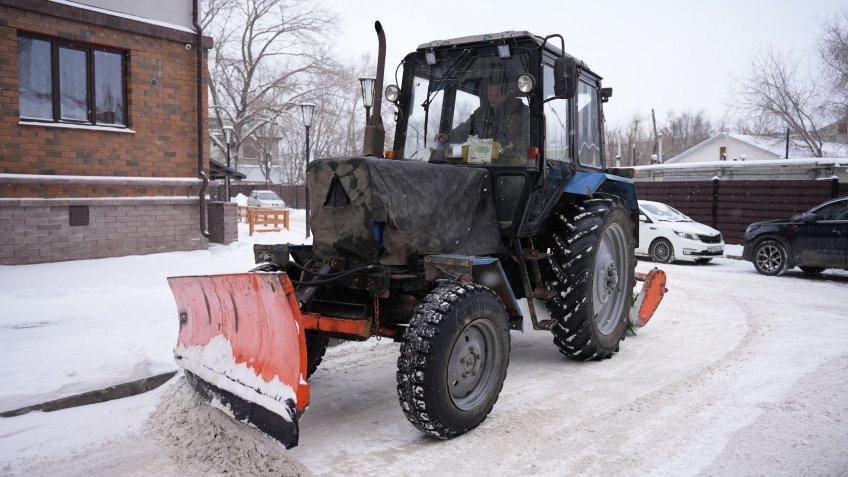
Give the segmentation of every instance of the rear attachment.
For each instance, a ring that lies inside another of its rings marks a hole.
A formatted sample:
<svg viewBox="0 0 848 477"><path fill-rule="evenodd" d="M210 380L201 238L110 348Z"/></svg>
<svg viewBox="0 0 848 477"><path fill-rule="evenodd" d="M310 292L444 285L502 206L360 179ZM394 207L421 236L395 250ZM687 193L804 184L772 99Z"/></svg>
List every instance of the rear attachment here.
<svg viewBox="0 0 848 477"><path fill-rule="evenodd" d="M666 274L658 268L654 268L647 273L635 272L635 279L644 283L638 295L634 298L634 302L629 314L629 321L632 326L639 327L645 326L649 321L657 309L664 295L668 290L666 287Z"/></svg>
<svg viewBox="0 0 848 477"><path fill-rule="evenodd" d="M304 328L292 285L285 273L244 273L228 275L173 277L168 279L177 304L180 322L178 342L174 352L177 364L185 370L187 380L202 397L237 420L245 421L279 441L287 448L296 447L298 440L298 419L309 402L309 389L306 380L306 352Z"/></svg>

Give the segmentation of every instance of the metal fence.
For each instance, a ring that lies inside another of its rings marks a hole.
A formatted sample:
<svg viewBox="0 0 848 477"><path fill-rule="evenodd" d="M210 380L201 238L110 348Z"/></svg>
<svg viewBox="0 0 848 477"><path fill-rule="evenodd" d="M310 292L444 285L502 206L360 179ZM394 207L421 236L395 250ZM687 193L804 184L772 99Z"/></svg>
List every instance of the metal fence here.
<svg viewBox="0 0 848 477"><path fill-rule="evenodd" d="M782 181L776 180L704 181L636 182L637 195L639 199L666 203L686 214L694 220L711 226L721 232L728 243L741 243L745 229L751 222L785 218L807 210L818 204L835 197L848 194L848 185L834 180L796 180Z"/></svg>
<svg viewBox="0 0 848 477"><path fill-rule="evenodd" d="M270 190L276 192L289 208L301 209L305 208L306 190L305 185L292 185L270 184L266 186L265 184L230 184L230 194L233 198L240 193L248 197L253 190ZM208 190L211 200L215 201L224 200L224 184L210 186Z"/></svg>

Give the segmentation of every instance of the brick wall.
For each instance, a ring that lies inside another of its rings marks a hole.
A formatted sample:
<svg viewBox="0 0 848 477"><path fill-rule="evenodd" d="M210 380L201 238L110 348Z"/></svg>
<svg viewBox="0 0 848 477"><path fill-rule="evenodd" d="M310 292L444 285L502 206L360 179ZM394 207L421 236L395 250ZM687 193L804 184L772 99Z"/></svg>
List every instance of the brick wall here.
<svg viewBox="0 0 848 477"><path fill-rule="evenodd" d="M40 0L0 0L0 264L20 264L206 248L209 242L200 234L199 181L184 180L197 177L197 44L187 51L185 44L194 42L193 34L162 27L133 21ZM18 32L121 50L126 52L127 130L121 131L19 124ZM90 221L89 226L69 226L68 205L89 205ZM146 182L104 181L102 177L152 178ZM201 131L205 144L204 157L209 158L206 127ZM206 87L202 103L206 105Z"/></svg>
<svg viewBox="0 0 848 477"><path fill-rule="evenodd" d="M145 199L67 200L59 199L47 200L29 199L0 201L0 264L11 265L153 253L180 250L206 249L209 243L198 232L199 211L197 199L180 198L162 199ZM89 225L69 226L69 206L89 205Z"/></svg>
<svg viewBox="0 0 848 477"><path fill-rule="evenodd" d="M0 119L0 173L97 176L197 177L196 71L196 49L186 50L184 43L126 32L67 20L0 5ZM127 75L128 128L135 133L19 125L17 34L21 31L127 51ZM18 186L0 188L0 197L34 196ZM115 193L120 196L141 195L138 190L128 189ZM52 197L61 197L55 191L38 191Z"/></svg>

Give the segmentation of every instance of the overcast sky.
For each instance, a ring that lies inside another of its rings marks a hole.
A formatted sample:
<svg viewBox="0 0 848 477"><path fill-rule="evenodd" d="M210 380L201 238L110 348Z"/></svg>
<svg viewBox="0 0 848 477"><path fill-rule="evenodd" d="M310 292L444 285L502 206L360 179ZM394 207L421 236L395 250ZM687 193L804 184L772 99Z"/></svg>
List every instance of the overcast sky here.
<svg viewBox="0 0 848 477"><path fill-rule="evenodd" d="M747 0L590 1L576 2L525 0L490 0L486 1L434 0L415 2L379 0L323 0L323 4L339 16L340 33L333 45L350 61L365 53L371 53L376 63L377 38L373 26L375 20L381 20L387 39L386 71L390 78L404 55L427 41L510 30L527 30L539 35L559 33L565 37L567 51L583 61L604 78L604 85L614 87L614 96L604 108L610 127L626 124L637 114L647 117L654 107L659 122L668 110L706 110L715 121L727 114L733 78L744 72L754 51L769 45L793 52L799 58L813 57L821 23L836 13L846 2L835 0Z"/></svg>

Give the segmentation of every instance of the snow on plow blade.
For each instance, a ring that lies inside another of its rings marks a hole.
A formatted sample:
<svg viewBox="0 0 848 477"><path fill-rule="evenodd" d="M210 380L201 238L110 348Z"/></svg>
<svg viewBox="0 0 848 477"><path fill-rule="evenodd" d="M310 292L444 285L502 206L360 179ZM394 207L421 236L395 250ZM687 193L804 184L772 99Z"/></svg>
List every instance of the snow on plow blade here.
<svg viewBox="0 0 848 477"><path fill-rule="evenodd" d="M664 295L668 290L666 287L666 273L656 267L646 273L635 272L635 279L644 283L638 295L635 299L629 314L629 320L632 325L636 327L642 327L646 325L657 309Z"/></svg>
<svg viewBox="0 0 848 477"><path fill-rule="evenodd" d="M308 403L309 390L306 381L306 352L304 330L291 283L285 273L243 273L227 275L169 277L168 281L177 304L180 326L177 346L174 351L177 364L185 370L187 380L202 397L239 421L245 421L279 441L287 448L296 447L298 440L298 419Z"/></svg>

